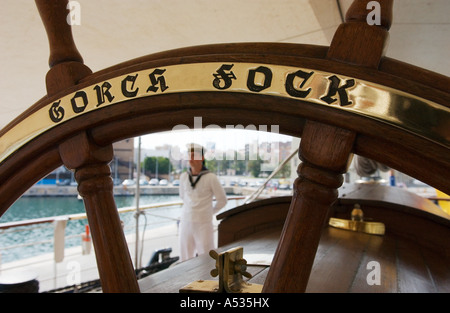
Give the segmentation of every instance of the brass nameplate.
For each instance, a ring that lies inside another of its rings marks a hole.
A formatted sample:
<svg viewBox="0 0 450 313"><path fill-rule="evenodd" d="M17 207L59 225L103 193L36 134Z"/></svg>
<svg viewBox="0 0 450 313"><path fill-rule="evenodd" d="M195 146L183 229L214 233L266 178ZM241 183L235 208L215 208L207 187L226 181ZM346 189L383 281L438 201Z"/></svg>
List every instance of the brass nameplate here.
<svg viewBox="0 0 450 313"><path fill-rule="evenodd" d="M295 99L348 111L384 122L421 135L442 145L450 146L450 131L447 124L450 119L450 109L446 107L410 94L358 79L317 70L280 65L230 62L212 62L172 65L147 69L118 76L80 89L51 102L31 114L14 126L0 138L0 163L34 138L60 124L93 111L100 110L106 107L134 99L164 94L195 92L233 92L257 94Z"/></svg>

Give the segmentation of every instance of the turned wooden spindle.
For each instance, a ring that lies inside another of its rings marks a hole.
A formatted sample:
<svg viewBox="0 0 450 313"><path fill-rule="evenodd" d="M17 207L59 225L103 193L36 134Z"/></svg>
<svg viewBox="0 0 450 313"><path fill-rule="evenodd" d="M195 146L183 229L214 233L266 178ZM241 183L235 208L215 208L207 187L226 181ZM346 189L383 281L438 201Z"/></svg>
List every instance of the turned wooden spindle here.
<svg viewBox="0 0 450 313"><path fill-rule="evenodd" d="M60 144L59 149L60 156L65 166L75 171L75 176L78 183L78 191L83 198L92 236L103 292L140 292L135 273L123 232L113 194L113 186L109 164L113 158L112 144L102 147L94 144L85 131ZM52 96L64 90L77 84L79 80L91 74L91 70L83 64L83 60L75 45L72 34L71 26L67 21L67 15L70 13L67 0L35 0L39 12L48 36L50 51L49 63L50 69L46 77L47 95Z"/></svg>
<svg viewBox="0 0 450 313"><path fill-rule="evenodd" d="M346 13L346 21L338 27L333 38L327 57L329 59L342 61L353 64L373 68L377 68L386 50L389 36L388 32L392 23L393 7L393 0L380 0L376 2L380 4L380 25L370 25L367 21L367 15L376 9L367 9L367 5L371 0L355 0Z"/></svg>
<svg viewBox="0 0 450 313"><path fill-rule="evenodd" d="M118 213L114 200L113 187L109 163L113 158L113 150L112 145L101 147L93 143L84 131L60 145L59 149L62 160L69 169L75 170L75 177L78 183L78 191L83 198L92 236L102 288L103 292L139 292L137 281Z"/></svg>
<svg viewBox="0 0 450 313"><path fill-rule="evenodd" d="M67 8L68 0L54 0L50 1L46 0L35 0L39 13L44 24L49 42L50 49L49 66L52 67L60 63L72 61L83 63L83 59L74 42L71 26L67 21L67 16L70 12Z"/></svg>
<svg viewBox="0 0 450 313"><path fill-rule="evenodd" d="M347 170L355 137L354 133L346 130L314 122L308 121L304 129L299 152L299 157L303 161L298 170L299 175L294 184L294 194L279 243L262 292L305 292L323 227L329 208L336 201L338 194L337 189L342 185L343 179L342 174Z"/></svg>
<svg viewBox="0 0 450 313"><path fill-rule="evenodd" d="M50 96L73 85L77 84L79 80L93 73L87 66L83 64L83 59L76 46L73 38L71 25L67 21L67 16L70 12L67 7L69 0L35 0L35 2L47 33L50 51L49 62L50 69L46 77L47 94Z"/></svg>
<svg viewBox="0 0 450 313"><path fill-rule="evenodd" d="M299 153L299 157L303 161L298 170L299 177L294 184L294 195L278 246L262 292L305 292L324 224L328 211L339 195L337 189L342 185L343 179L342 175L347 170L356 136L354 132L312 121L307 121L302 136ZM392 21L393 0L385 0L377 1L380 5L380 25L368 25L367 16L371 11L366 7L370 0L355 0L348 11L345 22L338 27L327 54L327 59L377 69L384 54L388 37L388 31Z"/></svg>

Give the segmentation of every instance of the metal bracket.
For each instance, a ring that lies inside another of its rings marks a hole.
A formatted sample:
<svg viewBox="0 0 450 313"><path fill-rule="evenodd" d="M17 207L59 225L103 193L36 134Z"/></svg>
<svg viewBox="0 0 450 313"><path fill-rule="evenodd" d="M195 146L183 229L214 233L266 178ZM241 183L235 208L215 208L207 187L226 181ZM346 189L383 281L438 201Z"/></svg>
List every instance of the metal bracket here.
<svg viewBox="0 0 450 313"><path fill-rule="evenodd" d="M243 247L236 247L221 253L211 250L209 254L216 261L215 268L209 273L214 277L220 276L218 281L200 280L191 283L180 289L180 292L200 292L223 293L260 293L262 290L262 285L248 283L243 280L243 276L251 278L251 274L247 272L247 262L243 257Z"/></svg>
<svg viewBox="0 0 450 313"><path fill-rule="evenodd" d="M379 235L385 235L385 224L378 222L370 222L364 221L364 216L363 212L357 203L351 213L351 220L342 219L336 218L330 218L329 225L338 228L359 232L370 234Z"/></svg>

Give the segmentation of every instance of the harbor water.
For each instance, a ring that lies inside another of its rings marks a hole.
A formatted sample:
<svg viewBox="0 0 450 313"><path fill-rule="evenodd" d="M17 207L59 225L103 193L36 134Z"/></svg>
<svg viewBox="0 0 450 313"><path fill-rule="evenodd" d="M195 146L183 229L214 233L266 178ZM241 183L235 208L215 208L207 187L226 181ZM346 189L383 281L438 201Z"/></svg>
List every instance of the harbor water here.
<svg viewBox="0 0 450 313"><path fill-rule="evenodd" d="M54 223L45 223L28 226L23 226L0 230L0 264L53 252ZM76 196L64 197L47 197L23 197L17 200L0 219L0 223L4 223L24 220L67 215L85 213L83 201L79 200ZM165 226L176 222L180 215L180 206L169 206L167 207L159 207L146 210L145 214L139 218L139 227L150 229ZM66 237L65 242L65 248L81 245L81 235L85 230L87 219L76 219L67 221L65 232ZM139 201L141 207L146 205L176 201L180 201L179 195L141 195ZM135 232L136 222L134 211L119 214L123 224L125 234ZM132 196L117 196L116 201L117 208L132 207L136 205L136 198Z"/></svg>

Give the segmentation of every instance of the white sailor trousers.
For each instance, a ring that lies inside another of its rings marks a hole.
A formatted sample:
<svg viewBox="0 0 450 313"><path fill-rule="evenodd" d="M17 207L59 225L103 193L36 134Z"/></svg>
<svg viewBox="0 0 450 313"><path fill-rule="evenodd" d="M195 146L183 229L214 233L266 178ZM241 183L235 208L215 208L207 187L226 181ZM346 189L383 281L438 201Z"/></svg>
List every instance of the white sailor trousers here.
<svg viewBox="0 0 450 313"><path fill-rule="evenodd" d="M184 261L193 257L207 253L211 250L215 248L213 225L212 222L206 222L198 223L186 221L181 220L179 227L180 257L180 261Z"/></svg>

